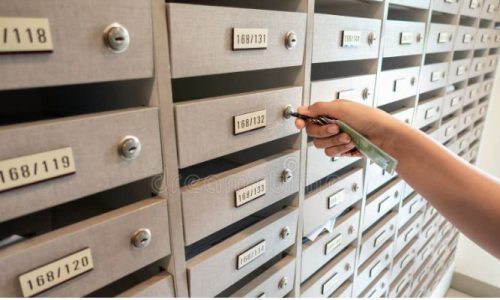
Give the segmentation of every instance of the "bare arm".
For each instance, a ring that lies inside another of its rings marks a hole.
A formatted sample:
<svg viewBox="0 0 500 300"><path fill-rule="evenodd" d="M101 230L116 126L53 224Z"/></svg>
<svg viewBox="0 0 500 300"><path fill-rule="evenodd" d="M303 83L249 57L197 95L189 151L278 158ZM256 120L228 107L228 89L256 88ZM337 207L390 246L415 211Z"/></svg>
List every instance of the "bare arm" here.
<svg viewBox="0 0 500 300"><path fill-rule="evenodd" d="M423 133L393 118L382 111L359 104L346 101L335 101L333 102L319 102L307 108L301 108L299 112L312 116L325 115L342 120L363 134L399 161L397 172L420 194L426 199L451 222L465 234L495 256L500 258L500 239L498 235L500 228L500 182L465 162L441 145L435 142ZM338 134L338 127L331 125L321 127L313 124L307 124L307 133L315 139L314 144L320 148L324 148L327 155L335 156L347 153L355 146L345 140L345 134ZM302 128L306 125L302 120L297 120L297 127Z"/></svg>

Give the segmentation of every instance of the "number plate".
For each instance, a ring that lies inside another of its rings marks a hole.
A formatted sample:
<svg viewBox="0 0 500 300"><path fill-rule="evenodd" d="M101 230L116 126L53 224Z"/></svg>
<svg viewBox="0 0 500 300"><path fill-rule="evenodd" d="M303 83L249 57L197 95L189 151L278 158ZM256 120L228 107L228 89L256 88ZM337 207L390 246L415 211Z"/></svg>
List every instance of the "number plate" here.
<svg viewBox="0 0 500 300"><path fill-rule="evenodd" d="M413 32L401 32L400 39L400 44L403 45L408 45L413 44L414 39L414 35Z"/></svg>
<svg viewBox="0 0 500 300"><path fill-rule="evenodd" d="M495 38L495 42L500 42L500 35L497 35Z"/></svg>
<svg viewBox="0 0 500 300"><path fill-rule="evenodd" d="M443 73L440 71L436 71L431 73L431 82L435 82L440 80L442 77Z"/></svg>
<svg viewBox="0 0 500 300"><path fill-rule="evenodd" d="M91 250L89 247L76 253L70 255L26 273L19 276L19 280L22 292L24 297L31 297L58 285L84 273L90 271L94 268Z"/></svg>
<svg viewBox="0 0 500 300"><path fill-rule="evenodd" d="M325 255L327 255L341 245L342 241L342 236L343 235L339 234L338 235L325 245Z"/></svg>
<svg viewBox="0 0 500 300"><path fill-rule="evenodd" d="M386 237L386 230L383 230L374 240L373 247L378 247L376 246L380 245L380 241L385 241Z"/></svg>
<svg viewBox="0 0 500 300"><path fill-rule="evenodd" d="M470 3L469 7L472 9L475 9L479 7L479 0L471 0Z"/></svg>
<svg viewBox="0 0 500 300"><path fill-rule="evenodd" d="M482 70L483 66L483 63L478 63L476 66L475 70L478 71Z"/></svg>
<svg viewBox="0 0 500 300"><path fill-rule="evenodd" d="M61 149L27 156L0 161L0 192L11 189L39 182L75 173L76 171L72 149L70 147Z"/></svg>
<svg viewBox="0 0 500 300"><path fill-rule="evenodd" d="M239 207L249 202L265 195L266 193L266 181L267 180L263 179L243 188L236 191L235 194L235 199L236 207Z"/></svg>
<svg viewBox="0 0 500 300"><path fill-rule="evenodd" d="M450 41L450 36L452 36L448 33L444 32L440 33L439 32L438 39L438 43L445 43Z"/></svg>
<svg viewBox="0 0 500 300"><path fill-rule="evenodd" d="M467 44L471 42L472 42L473 38L474 37L470 34L465 34L463 37L463 43Z"/></svg>
<svg viewBox="0 0 500 300"><path fill-rule="evenodd" d="M0 17L0 53L11 53L34 52L49 52L53 51L53 45L48 18L29 18L7 17Z"/></svg>
<svg viewBox="0 0 500 300"><path fill-rule="evenodd" d="M404 89L406 84L408 80L405 78L401 78L403 79L398 79L394 81L394 85L393 90L395 92L401 91L399 90Z"/></svg>
<svg viewBox="0 0 500 300"><path fill-rule="evenodd" d="M268 45L268 29L262 28L233 28L233 50L245 50L266 49Z"/></svg>
<svg viewBox="0 0 500 300"><path fill-rule="evenodd" d="M238 270L247 265L265 253L266 249L266 244L265 240L264 240L259 243L246 251L238 256L237 259L237 268Z"/></svg>
<svg viewBox="0 0 500 300"><path fill-rule="evenodd" d="M447 137L451 135L453 132L454 134L455 129L455 126L451 126L447 128L446 127L445 133L445 137Z"/></svg>
<svg viewBox="0 0 500 300"><path fill-rule="evenodd" d="M451 105L452 107L456 105L460 102L461 98L461 97L458 96L451 99L450 107Z"/></svg>
<svg viewBox="0 0 500 300"><path fill-rule="evenodd" d="M493 4L489 4L487 11L489 13L494 13L496 10L496 6Z"/></svg>
<svg viewBox="0 0 500 300"><path fill-rule="evenodd" d="M344 189L343 189L339 191L329 197L328 200L328 209L334 208L340 204L345 201L346 195L344 194L346 194Z"/></svg>
<svg viewBox="0 0 500 300"><path fill-rule="evenodd" d="M335 273L329 280L322 285L322 295L324 295L328 296L333 290L337 284L339 279L339 277L338 273Z"/></svg>
<svg viewBox="0 0 500 300"><path fill-rule="evenodd" d="M433 118L435 115L436 117L437 109L433 107L428 109L427 109L425 113L425 119L427 120Z"/></svg>
<svg viewBox="0 0 500 300"><path fill-rule="evenodd" d="M465 66L461 66L457 68L457 70L456 75L459 76L465 74L465 73L467 69Z"/></svg>
<svg viewBox="0 0 500 300"><path fill-rule="evenodd" d="M361 42L361 32L359 31L343 31L342 38L342 47L349 48L359 47Z"/></svg>
<svg viewBox="0 0 500 300"><path fill-rule="evenodd" d="M380 259L369 271L369 276L370 278L374 277L374 275L378 274L381 264L382 266Z"/></svg>
<svg viewBox="0 0 500 300"><path fill-rule="evenodd" d="M354 100L358 98L358 93L356 90L352 89L351 90L347 90L341 91L338 92L338 97L336 98L341 99L350 100Z"/></svg>
<svg viewBox="0 0 500 300"><path fill-rule="evenodd" d="M484 43L489 41L489 35L487 34L483 34L481 39L481 43L482 42Z"/></svg>
<svg viewBox="0 0 500 300"><path fill-rule="evenodd" d="M250 131L266 127L266 110L262 110L260 111L252 112L234 117L234 135L236 135Z"/></svg>

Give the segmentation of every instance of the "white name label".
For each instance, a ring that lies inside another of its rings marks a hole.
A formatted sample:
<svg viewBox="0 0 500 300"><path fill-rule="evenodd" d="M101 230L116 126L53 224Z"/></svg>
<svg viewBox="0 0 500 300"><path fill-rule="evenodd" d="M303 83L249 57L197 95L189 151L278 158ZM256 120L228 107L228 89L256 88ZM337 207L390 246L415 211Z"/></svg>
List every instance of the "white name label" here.
<svg viewBox="0 0 500 300"><path fill-rule="evenodd" d="M433 107L428 109L427 109L425 113L425 119L427 120L434 117L435 115L436 117L437 110L438 109Z"/></svg>
<svg viewBox="0 0 500 300"><path fill-rule="evenodd" d="M495 38L495 42L500 42L500 35L497 35Z"/></svg>
<svg viewBox="0 0 500 300"><path fill-rule="evenodd" d="M479 63L477 64L475 69L477 70L475 71L480 71L483 67L483 63Z"/></svg>
<svg viewBox="0 0 500 300"><path fill-rule="evenodd" d="M465 34L463 37L463 43L467 44L472 42L473 38L474 37L470 34Z"/></svg>
<svg viewBox="0 0 500 300"><path fill-rule="evenodd" d="M329 197L328 200L328 209L334 208L340 204L345 201L346 195L344 194L346 194L344 189L343 189L339 191Z"/></svg>
<svg viewBox="0 0 500 300"><path fill-rule="evenodd" d="M342 32L342 47L351 48L357 47L360 46L361 42L361 32L359 31L348 31L346 30Z"/></svg>
<svg viewBox="0 0 500 300"><path fill-rule="evenodd" d="M32 155L0 161L0 192L11 189L39 182L58 177L70 174L77 172L76 171L72 149L70 147Z"/></svg>
<svg viewBox="0 0 500 300"><path fill-rule="evenodd" d="M380 269L382 265L380 260L370 269L369 273L369 277L372 278L379 273L379 269Z"/></svg>
<svg viewBox="0 0 500 300"><path fill-rule="evenodd" d="M470 3L469 7L472 9L475 9L479 7L479 0L471 0Z"/></svg>
<svg viewBox="0 0 500 300"><path fill-rule="evenodd" d="M442 78L444 73L440 71L436 71L431 73L431 82L435 82L438 81Z"/></svg>
<svg viewBox="0 0 500 300"><path fill-rule="evenodd" d="M468 69L464 66L461 66L457 68L457 73L456 71L457 76L459 76L465 74L465 73L467 70Z"/></svg>
<svg viewBox="0 0 500 300"><path fill-rule="evenodd" d="M342 236L343 235L339 234L338 235L325 245L325 255L327 255L341 245L342 241Z"/></svg>
<svg viewBox="0 0 500 300"><path fill-rule="evenodd" d="M394 85L393 90L395 92L401 91L399 90L404 89L407 84L408 80L409 79L403 78L402 79L398 79L394 81Z"/></svg>
<svg viewBox="0 0 500 300"><path fill-rule="evenodd" d="M352 100L356 100L360 98L358 94L360 93L354 89L349 90L339 91L337 97L339 99Z"/></svg>
<svg viewBox="0 0 500 300"><path fill-rule="evenodd" d="M487 11L488 13L492 13L496 11L496 6L493 4L489 4Z"/></svg>
<svg viewBox="0 0 500 300"><path fill-rule="evenodd" d="M414 39L414 35L413 32L401 32L400 37L400 44L403 45L408 45L413 44Z"/></svg>
<svg viewBox="0 0 500 300"><path fill-rule="evenodd" d="M53 45L48 18L29 18L7 17L0 17L0 53L40 52L49 52L53 51Z"/></svg>
<svg viewBox="0 0 500 300"><path fill-rule="evenodd" d="M450 107L451 105L452 107L456 105L460 102L461 98L462 97L458 96L451 99Z"/></svg>
<svg viewBox="0 0 500 300"><path fill-rule="evenodd" d="M88 248L60 259L19 276L19 280L22 292L24 297L30 297L38 294L93 269L94 265L90 248Z"/></svg>
<svg viewBox="0 0 500 300"><path fill-rule="evenodd" d="M451 126L447 128L446 127L445 133L445 137L447 137L451 135L453 132L454 134L455 129L455 126Z"/></svg>
<svg viewBox="0 0 500 300"><path fill-rule="evenodd" d="M481 42L488 42L489 40L489 35L487 34L483 34L481 40Z"/></svg>
<svg viewBox="0 0 500 300"><path fill-rule="evenodd" d="M382 243L384 240L385 242L386 236L386 232L388 231L384 230L375 238L374 243L374 247L376 247Z"/></svg>
<svg viewBox="0 0 500 300"><path fill-rule="evenodd" d="M263 179L243 188L236 191L235 194L235 198L236 207L239 207L249 202L265 195L266 193L266 181L267 180Z"/></svg>
<svg viewBox="0 0 500 300"><path fill-rule="evenodd" d="M234 133L235 135L250 131L261 128L264 128L266 125L266 110L259 111L253 112L234 117Z"/></svg>
<svg viewBox="0 0 500 300"><path fill-rule="evenodd" d="M233 50L241 50L262 49L266 49L268 45L268 29L264 28L233 28Z"/></svg>
<svg viewBox="0 0 500 300"><path fill-rule="evenodd" d="M336 286L339 280L339 276L338 273L335 273L330 279L322 285L322 295L328 296L333 290Z"/></svg>
<svg viewBox="0 0 500 300"><path fill-rule="evenodd" d="M246 251L238 256L237 259L237 268L238 270L250 263L265 253L266 249L266 244L265 240L264 240L259 243Z"/></svg>
<svg viewBox="0 0 500 300"><path fill-rule="evenodd" d="M450 33L442 32L443 33L439 33L438 38L438 43L445 43L450 41L451 39L451 35Z"/></svg>

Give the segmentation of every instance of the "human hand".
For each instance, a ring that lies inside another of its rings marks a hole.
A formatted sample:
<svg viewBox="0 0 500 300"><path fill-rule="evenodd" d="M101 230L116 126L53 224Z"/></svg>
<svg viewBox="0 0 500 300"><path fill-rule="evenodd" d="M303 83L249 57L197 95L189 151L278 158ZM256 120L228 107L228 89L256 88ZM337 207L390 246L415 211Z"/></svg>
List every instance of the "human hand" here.
<svg viewBox="0 0 500 300"><path fill-rule="evenodd" d="M325 116L343 121L347 124L366 137L382 149L389 147L392 141L391 135L387 133L399 126L401 122L381 110L377 109L361 104L345 100L337 100L329 102L317 102L308 107L299 107L298 113L312 117ZM325 149L325 154L329 156L362 156L355 148L350 136L345 133L341 133L339 127L335 124L321 126L300 119L296 119L296 125L299 129L306 128L307 134L314 139L313 143L318 148Z"/></svg>

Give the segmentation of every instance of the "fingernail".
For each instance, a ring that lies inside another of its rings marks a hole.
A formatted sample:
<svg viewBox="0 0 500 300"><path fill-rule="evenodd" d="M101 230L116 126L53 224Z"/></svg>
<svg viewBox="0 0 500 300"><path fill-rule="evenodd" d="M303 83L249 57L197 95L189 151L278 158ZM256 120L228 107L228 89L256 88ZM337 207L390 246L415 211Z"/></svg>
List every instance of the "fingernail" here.
<svg viewBox="0 0 500 300"><path fill-rule="evenodd" d="M338 131L338 127L335 125L331 125L333 126L329 126L327 129L327 132L331 134L336 134Z"/></svg>
<svg viewBox="0 0 500 300"><path fill-rule="evenodd" d="M345 135L341 137L341 142L345 143L349 143L351 140L349 136Z"/></svg>

